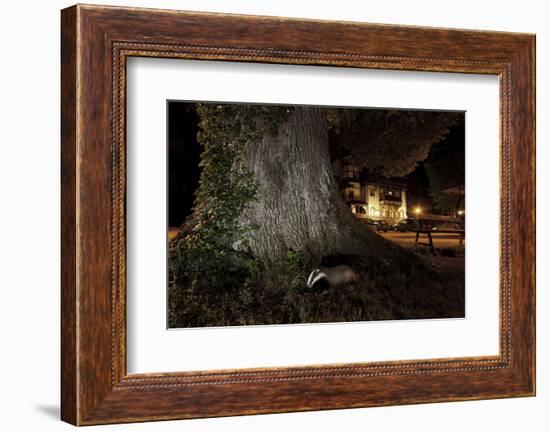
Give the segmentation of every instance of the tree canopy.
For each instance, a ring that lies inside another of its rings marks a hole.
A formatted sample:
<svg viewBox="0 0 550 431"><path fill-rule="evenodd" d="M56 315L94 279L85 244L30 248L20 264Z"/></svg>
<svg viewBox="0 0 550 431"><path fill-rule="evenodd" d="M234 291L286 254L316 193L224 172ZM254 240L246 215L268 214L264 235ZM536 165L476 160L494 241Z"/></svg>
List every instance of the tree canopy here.
<svg viewBox="0 0 550 431"><path fill-rule="evenodd" d="M325 108L327 119L326 124L339 147L339 153L348 156L358 168L367 168L388 177L401 177L413 171L419 162L427 158L433 145L441 141L451 127L461 121L463 114L455 112L385 109L341 108ZM272 133L280 122L286 121L293 107L278 105L206 104L199 104L198 109L201 119L202 136L209 135L223 141L230 147L235 140L253 142L264 133ZM225 126L220 128L221 122Z"/></svg>
<svg viewBox="0 0 550 431"><path fill-rule="evenodd" d="M461 120L451 127L452 133L443 141L438 145L433 147L429 157L424 164L430 183L430 193L438 210L444 213L452 213L457 210L461 202L462 198L456 195L443 192L443 190L459 186L464 186L465 182L465 153L464 149L465 137L464 116Z"/></svg>
<svg viewBox="0 0 550 431"><path fill-rule="evenodd" d="M363 109L331 109L328 113L331 126L338 142L347 152L354 164L360 168L367 168L388 177L401 177L413 171L416 167L418 162L426 159L432 146L440 141L448 132L450 127L460 120L461 114L452 112L430 111Z"/></svg>

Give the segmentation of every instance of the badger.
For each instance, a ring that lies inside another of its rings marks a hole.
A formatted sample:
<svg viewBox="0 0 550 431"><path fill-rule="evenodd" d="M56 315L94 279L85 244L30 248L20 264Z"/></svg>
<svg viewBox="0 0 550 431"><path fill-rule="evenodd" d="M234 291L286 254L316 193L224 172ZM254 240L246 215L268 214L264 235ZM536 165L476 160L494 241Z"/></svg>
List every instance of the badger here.
<svg viewBox="0 0 550 431"><path fill-rule="evenodd" d="M306 287L310 288L319 283L325 283L331 286L336 286L348 283L352 283L357 282L358 276L350 266L346 265L338 265L333 267L320 267L314 270L310 273L306 283Z"/></svg>

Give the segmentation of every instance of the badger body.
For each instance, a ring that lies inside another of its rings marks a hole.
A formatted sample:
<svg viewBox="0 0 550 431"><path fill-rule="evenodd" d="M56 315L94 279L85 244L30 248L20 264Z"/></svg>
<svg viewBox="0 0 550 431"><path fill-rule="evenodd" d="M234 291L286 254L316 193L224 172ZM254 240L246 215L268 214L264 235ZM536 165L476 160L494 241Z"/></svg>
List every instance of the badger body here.
<svg viewBox="0 0 550 431"><path fill-rule="evenodd" d="M306 286L310 288L317 284L321 284L325 283L331 286L336 286L348 283L352 283L357 282L358 276L350 266L346 265L338 265L333 267L320 267L312 271L307 279Z"/></svg>

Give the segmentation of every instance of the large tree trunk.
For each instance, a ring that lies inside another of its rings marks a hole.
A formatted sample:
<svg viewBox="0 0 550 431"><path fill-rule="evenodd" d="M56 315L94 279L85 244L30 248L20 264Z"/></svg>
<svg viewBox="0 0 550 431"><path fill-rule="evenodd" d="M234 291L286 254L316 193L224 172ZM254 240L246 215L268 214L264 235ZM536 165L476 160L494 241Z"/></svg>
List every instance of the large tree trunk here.
<svg viewBox="0 0 550 431"><path fill-rule="evenodd" d="M245 158L245 164L254 173L259 185L257 199L242 216L242 222L255 226L250 235L250 242L253 252L266 263L285 256L290 250L301 253L315 261L326 255L355 255L380 260L385 250L396 250L393 246L356 220L341 198L331 167L325 115L316 107L294 107L287 123L279 127L276 134L266 134L261 142L250 145Z"/></svg>

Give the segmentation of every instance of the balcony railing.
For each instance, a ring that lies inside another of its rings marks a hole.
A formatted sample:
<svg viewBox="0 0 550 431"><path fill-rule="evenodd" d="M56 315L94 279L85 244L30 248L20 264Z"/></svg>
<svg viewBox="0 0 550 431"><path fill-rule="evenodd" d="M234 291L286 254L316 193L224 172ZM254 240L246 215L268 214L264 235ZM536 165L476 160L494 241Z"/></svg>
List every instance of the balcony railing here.
<svg viewBox="0 0 550 431"><path fill-rule="evenodd" d="M384 202L396 204L396 203L399 204L402 202L402 199L400 195L391 195L385 194L385 195L380 197L380 202Z"/></svg>

